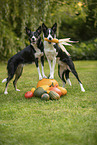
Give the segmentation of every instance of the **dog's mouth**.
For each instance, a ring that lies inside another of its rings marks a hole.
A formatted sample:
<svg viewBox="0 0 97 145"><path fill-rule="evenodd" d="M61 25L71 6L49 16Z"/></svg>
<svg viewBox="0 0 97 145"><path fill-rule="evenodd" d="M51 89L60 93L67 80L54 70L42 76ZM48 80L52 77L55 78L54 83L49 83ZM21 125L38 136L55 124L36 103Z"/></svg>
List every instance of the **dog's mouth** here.
<svg viewBox="0 0 97 145"><path fill-rule="evenodd" d="M33 40L33 41L30 42L34 44L37 42Z"/></svg>
<svg viewBox="0 0 97 145"><path fill-rule="evenodd" d="M52 38L50 37L47 39L50 41L52 41ZM51 42L49 42L47 43L51 44Z"/></svg>

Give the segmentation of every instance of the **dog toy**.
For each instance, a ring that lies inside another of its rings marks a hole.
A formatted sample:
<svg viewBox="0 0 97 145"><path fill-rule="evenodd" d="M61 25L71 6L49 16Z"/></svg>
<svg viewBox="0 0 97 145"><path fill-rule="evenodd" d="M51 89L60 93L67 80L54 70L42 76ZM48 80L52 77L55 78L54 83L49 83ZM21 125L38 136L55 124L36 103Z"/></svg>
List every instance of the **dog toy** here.
<svg viewBox="0 0 97 145"><path fill-rule="evenodd" d="M50 40L46 38L44 38L44 40L50 42L59 43L59 40L58 39L54 39Z"/></svg>
<svg viewBox="0 0 97 145"><path fill-rule="evenodd" d="M73 43L77 43L79 41L70 41L70 38L63 39L59 39L58 41L58 39L54 39L50 40L46 38L44 38L44 40L49 42L58 43L59 47L63 50L61 51L64 51L69 57L70 55L66 49L63 45L66 45L73 46L67 42Z"/></svg>

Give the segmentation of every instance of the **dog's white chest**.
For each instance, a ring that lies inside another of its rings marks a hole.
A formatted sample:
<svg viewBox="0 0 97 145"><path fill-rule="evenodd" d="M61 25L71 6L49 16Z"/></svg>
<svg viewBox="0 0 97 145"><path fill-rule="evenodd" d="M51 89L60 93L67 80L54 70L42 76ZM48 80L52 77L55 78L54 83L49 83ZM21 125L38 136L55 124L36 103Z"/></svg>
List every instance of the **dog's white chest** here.
<svg viewBox="0 0 97 145"><path fill-rule="evenodd" d="M35 58L41 58L39 57L43 56L43 52L41 52L41 51L38 47L37 49L37 44L32 44L32 45L34 48L36 52L35 53Z"/></svg>
<svg viewBox="0 0 97 145"><path fill-rule="evenodd" d="M44 41L44 50L45 54L48 59L53 60L53 58L57 56L58 53L57 53L55 48L53 47L53 43L50 44L46 41Z"/></svg>

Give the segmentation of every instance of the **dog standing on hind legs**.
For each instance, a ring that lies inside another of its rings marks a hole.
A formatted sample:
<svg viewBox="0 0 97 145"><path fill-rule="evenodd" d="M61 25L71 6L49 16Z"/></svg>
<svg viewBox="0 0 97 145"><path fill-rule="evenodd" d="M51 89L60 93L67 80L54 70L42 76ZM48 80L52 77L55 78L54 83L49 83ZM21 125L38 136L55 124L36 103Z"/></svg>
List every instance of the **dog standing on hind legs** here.
<svg viewBox="0 0 97 145"><path fill-rule="evenodd" d="M13 84L14 86L16 91L20 91L21 90L17 89L17 86L16 85L18 80L22 74L23 68L24 65L26 64L30 64L34 62L35 62L38 72L39 76L39 80L41 80L43 75L43 78L47 78L46 77L44 73L44 46L42 41L41 40L40 33L41 35L41 25L37 30L33 32L29 29L26 26L26 32L29 37L30 43L31 44L13 56L8 60L7 68L8 72L8 77L2 81L3 82L1 83L6 82L6 86L5 89L4 94L8 94L7 90L8 86L8 85L10 81L13 77L15 74L15 81L14 79ZM38 63L39 61L39 59L41 59L42 75L41 75Z"/></svg>

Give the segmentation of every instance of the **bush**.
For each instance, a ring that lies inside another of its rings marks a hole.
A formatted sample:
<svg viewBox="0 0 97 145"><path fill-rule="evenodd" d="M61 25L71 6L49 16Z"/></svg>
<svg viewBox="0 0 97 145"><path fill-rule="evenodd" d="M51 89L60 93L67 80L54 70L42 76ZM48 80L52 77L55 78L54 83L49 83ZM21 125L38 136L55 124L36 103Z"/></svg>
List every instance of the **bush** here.
<svg viewBox="0 0 97 145"><path fill-rule="evenodd" d="M24 42L22 42L22 40L20 38L16 37L15 33L11 30L8 24L9 23L7 23L2 20L1 23L0 27L1 25L0 33L0 60L5 60L9 58L13 55L20 50L24 48L23 45L24 47Z"/></svg>
<svg viewBox="0 0 97 145"><path fill-rule="evenodd" d="M72 47L66 47L66 48L71 55L72 59L75 60L96 60L97 58L97 38L93 39L89 41L79 43L75 44L74 43Z"/></svg>

